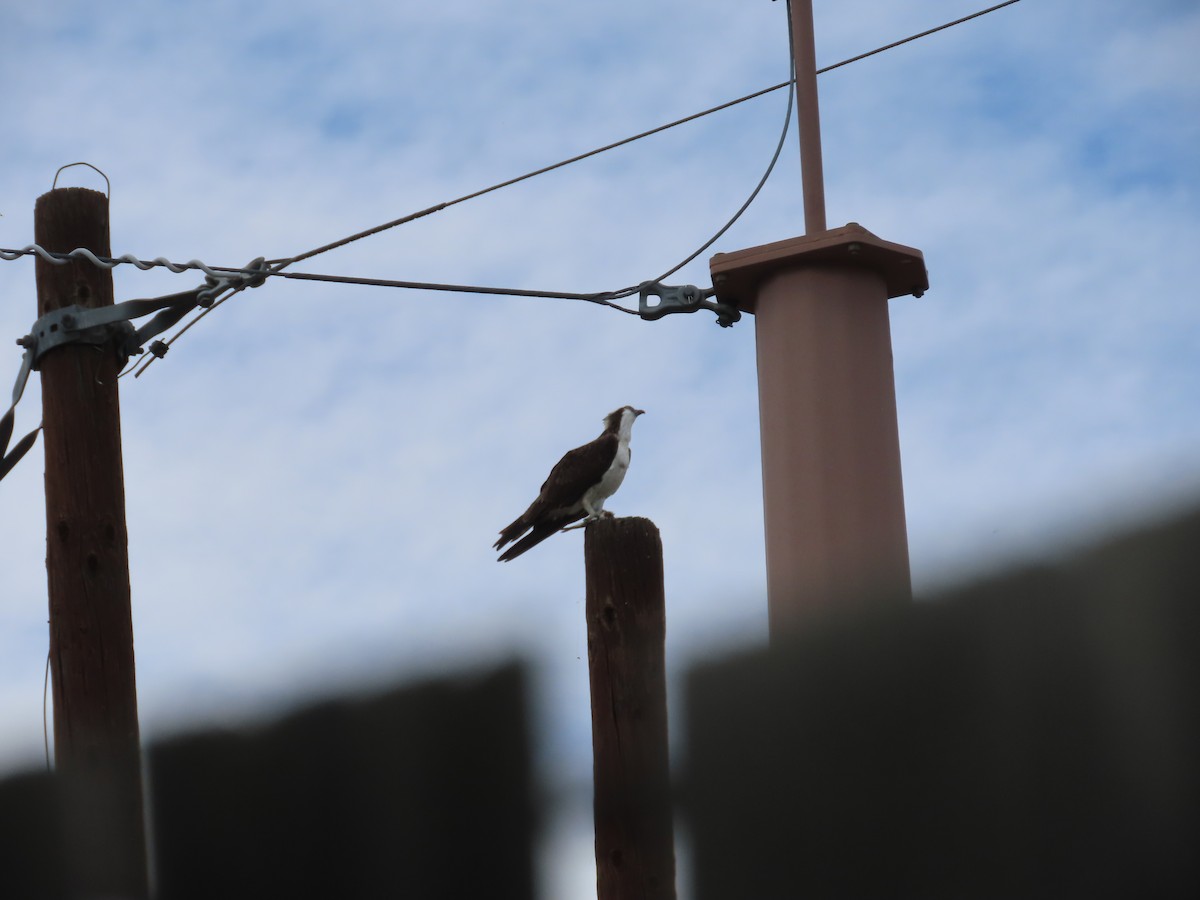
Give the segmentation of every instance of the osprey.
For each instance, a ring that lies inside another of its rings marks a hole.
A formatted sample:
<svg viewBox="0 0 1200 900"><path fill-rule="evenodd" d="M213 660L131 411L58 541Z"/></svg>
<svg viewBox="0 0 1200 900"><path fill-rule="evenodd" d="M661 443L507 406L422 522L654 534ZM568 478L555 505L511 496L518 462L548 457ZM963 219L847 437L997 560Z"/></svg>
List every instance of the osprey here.
<svg viewBox="0 0 1200 900"><path fill-rule="evenodd" d="M604 501L616 491L624 479L630 460L630 440L633 421L645 411L625 406L606 415L604 431L597 439L567 452L552 469L537 498L522 515L501 531L494 548L499 550L511 542L517 542L499 557L497 561L510 561L569 524L587 516L583 524L612 513L603 510Z"/></svg>

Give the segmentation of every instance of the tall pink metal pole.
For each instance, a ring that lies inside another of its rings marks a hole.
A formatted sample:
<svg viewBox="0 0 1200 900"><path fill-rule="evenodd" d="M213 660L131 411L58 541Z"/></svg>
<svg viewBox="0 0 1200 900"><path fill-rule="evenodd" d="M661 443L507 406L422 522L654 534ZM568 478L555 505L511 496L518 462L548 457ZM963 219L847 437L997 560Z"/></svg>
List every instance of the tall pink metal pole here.
<svg viewBox="0 0 1200 900"><path fill-rule="evenodd" d="M801 157L803 200L806 232L810 234L826 230L826 218L820 126L812 0L790 0L790 24L795 67L797 112Z"/></svg>
<svg viewBox="0 0 1200 900"><path fill-rule="evenodd" d="M921 252L884 241L855 223L831 230L826 227L811 0L791 0L791 24L795 61L806 235L711 258L710 266L717 297L755 314L759 387L769 619L772 636L797 628L829 613L908 600L911 594L888 308L888 298L923 292L929 286Z"/></svg>

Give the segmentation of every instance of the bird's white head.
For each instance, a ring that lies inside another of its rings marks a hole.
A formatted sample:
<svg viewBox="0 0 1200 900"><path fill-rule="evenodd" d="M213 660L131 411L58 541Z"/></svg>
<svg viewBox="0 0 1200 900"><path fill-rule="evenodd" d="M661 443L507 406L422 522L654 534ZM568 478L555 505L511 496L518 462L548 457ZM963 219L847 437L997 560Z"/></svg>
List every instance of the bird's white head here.
<svg viewBox="0 0 1200 900"><path fill-rule="evenodd" d="M605 419L605 431L617 433L628 441L634 420L639 416L643 415L645 411L631 406L624 406L610 413Z"/></svg>

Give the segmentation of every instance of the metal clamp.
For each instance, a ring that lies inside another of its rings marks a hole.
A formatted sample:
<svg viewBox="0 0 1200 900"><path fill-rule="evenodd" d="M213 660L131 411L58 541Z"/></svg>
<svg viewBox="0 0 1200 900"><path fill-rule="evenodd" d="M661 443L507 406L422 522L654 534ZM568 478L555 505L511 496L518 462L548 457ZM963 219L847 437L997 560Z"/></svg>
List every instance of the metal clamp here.
<svg viewBox="0 0 1200 900"><path fill-rule="evenodd" d="M71 305L45 314L35 322L30 334L18 339L17 343L31 352L30 366L35 370L39 369L39 362L46 353L60 345L78 343L101 346L115 339L123 341L126 335L134 333L133 325L126 320L119 319L115 321L110 316L102 315L113 307L92 309Z"/></svg>
<svg viewBox="0 0 1200 900"><path fill-rule="evenodd" d="M89 308L71 305L46 313L35 322L30 332L15 342L25 350L13 391L11 405L0 417L0 480L4 477L29 450L40 427L29 433L8 451L15 418L15 409L21 398L31 372L39 369L40 360L55 347L70 344L85 344L100 347L112 344L120 356L122 369L131 355L143 353L143 344L178 322L186 314L198 307L210 308L223 293L261 285L272 270L261 256L251 262L244 271L208 274L204 285L182 293L151 299L137 299L98 308ZM165 355L168 345L156 340L150 344L150 350L157 358ZM136 329L131 320L153 314L152 318ZM74 251L87 254L95 261L88 251Z"/></svg>
<svg viewBox="0 0 1200 900"><path fill-rule="evenodd" d="M129 300L111 306L88 308L72 305L47 313L35 322L30 333L16 342L27 351L30 366L37 371L40 359L50 350L65 344L80 343L100 346L115 341L124 360L143 351L143 344L175 324L196 307L210 308L219 296L227 292L262 285L270 271L263 258L259 257L245 267L251 272L232 272L206 276L204 285L180 293L157 298ZM138 329L130 320L157 313ZM156 357L165 354L155 349Z"/></svg>
<svg viewBox="0 0 1200 900"><path fill-rule="evenodd" d="M736 307L720 302L709 302L707 298L713 297L716 293L714 288L702 289L694 285L670 286L655 282L647 282L640 285L639 300L639 315L645 320L655 320L672 313L692 313L704 308L716 313L718 324L722 327L729 327L741 319L741 313ZM657 297L657 303L650 303L648 297Z"/></svg>
<svg viewBox="0 0 1200 900"><path fill-rule="evenodd" d="M257 287L264 283L269 271L264 257L258 257L245 266L245 270L251 270L253 274L245 272L233 272L206 276L206 287L197 290L197 305L204 308L210 308L216 297L227 290Z"/></svg>

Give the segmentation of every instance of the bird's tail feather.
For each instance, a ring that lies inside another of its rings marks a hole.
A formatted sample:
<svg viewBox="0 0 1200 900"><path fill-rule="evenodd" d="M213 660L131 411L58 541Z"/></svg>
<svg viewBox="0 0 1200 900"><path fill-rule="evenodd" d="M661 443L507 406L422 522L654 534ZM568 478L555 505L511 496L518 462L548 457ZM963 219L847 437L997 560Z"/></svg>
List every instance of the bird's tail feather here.
<svg viewBox="0 0 1200 900"><path fill-rule="evenodd" d="M494 549L498 550L507 544L517 539L527 530L528 526L524 524L523 517L517 519L499 532L500 537L494 545Z"/></svg>
<svg viewBox="0 0 1200 900"><path fill-rule="evenodd" d="M584 512L575 516L537 525L498 558L498 561L510 561L543 541L558 532L565 526L584 517ZM497 545L496 550L505 542L501 541Z"/></svg>

